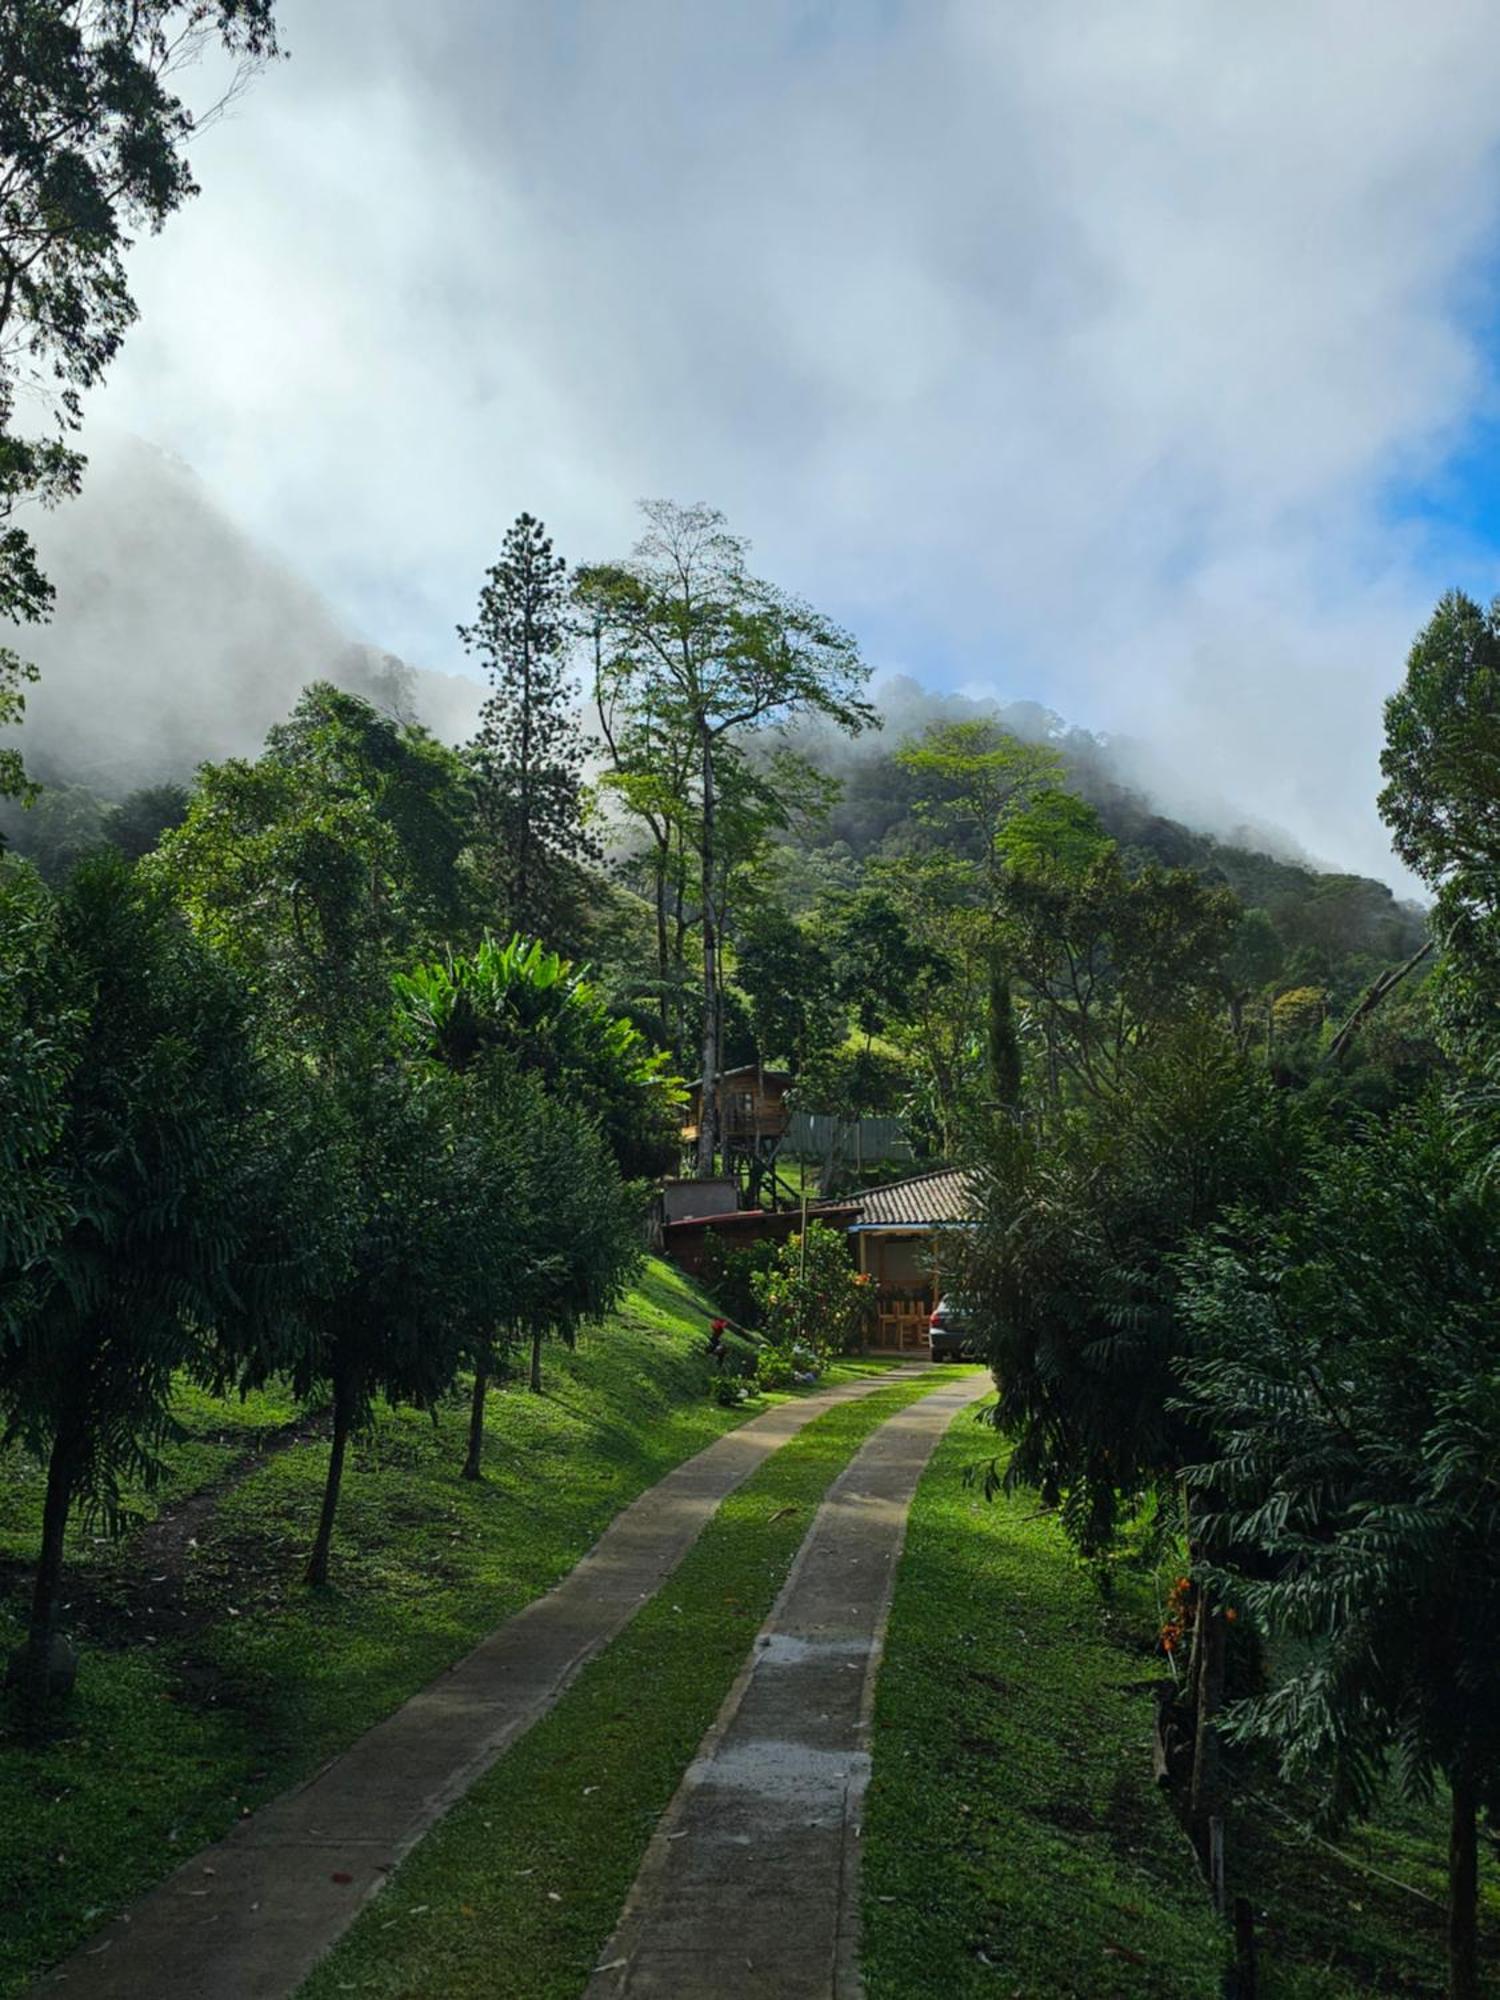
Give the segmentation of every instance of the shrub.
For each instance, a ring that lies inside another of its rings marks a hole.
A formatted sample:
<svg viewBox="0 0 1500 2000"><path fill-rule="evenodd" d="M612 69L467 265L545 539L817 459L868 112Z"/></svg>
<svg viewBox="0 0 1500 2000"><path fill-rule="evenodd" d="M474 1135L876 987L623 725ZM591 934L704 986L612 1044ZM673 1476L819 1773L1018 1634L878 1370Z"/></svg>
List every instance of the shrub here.
<svg viewBox="0 0 1500 2000"><path fill-rule="evenodd" d="M810 1222L805 1234L795 1234L779 1249L769 1268L753 1274L751 1283L759 1308L762 1329L770 1346L788 1352L800 1345L809 1350L814 1365L853 1344L861 1328L867 1285L850 1261L846 1238L823 1223Z"/></svg>
<svg viewBox="0 0 1500 2000"><path fill-rule="evenodd" d="M704 1286L727 1319L739 1326L758 1330L761 1322L761 1309L755 1286L757 1275L775 1268L780 1247L774 1241L766 1240L743 1245L730 1245L710 1230L704 1251L701 1275Z"/></svg>

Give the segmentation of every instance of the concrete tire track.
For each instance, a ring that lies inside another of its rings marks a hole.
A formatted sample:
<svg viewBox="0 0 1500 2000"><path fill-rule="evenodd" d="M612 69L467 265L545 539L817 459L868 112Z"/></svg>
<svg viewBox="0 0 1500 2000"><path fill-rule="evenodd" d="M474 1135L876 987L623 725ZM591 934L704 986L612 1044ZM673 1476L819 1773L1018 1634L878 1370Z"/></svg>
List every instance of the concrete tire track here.
<svg viewBox="0 0 1500 2000"><path fill-rule="evenodd" d="M832 1483L752 1653L654 1835L618 1926L585 1992L591 2000L859 2000L859 1823L871 1763L868 1736L884 1632L910 1504L930 1455L954 1416L990 1390L990 1377L977 1374L941 1388L884 1422Z"/></svg>
<svg viewBox="0 0 1500 2000"><path fill-rule="evenodd" d="M623 1629L688 1553L720 1504L781 1446L823 1413L923 1372L918 1365L848 1382L755 1416L680 1465L621 1511L591 1550L553 1589L515 1614L470 1653L302 1784L277 1798L193 1858L41 1980L32 1992L91 2000L288 2000L418 1840L511 1745L550 1710L582 1667Z"/></svg>

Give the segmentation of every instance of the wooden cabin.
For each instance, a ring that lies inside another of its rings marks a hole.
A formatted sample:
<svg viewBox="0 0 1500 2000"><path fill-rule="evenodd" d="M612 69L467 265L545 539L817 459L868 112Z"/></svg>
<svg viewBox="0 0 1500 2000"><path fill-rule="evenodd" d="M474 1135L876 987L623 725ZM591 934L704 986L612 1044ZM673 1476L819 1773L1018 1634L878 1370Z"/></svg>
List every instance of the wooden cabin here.
<svg viewBox="0 0 1500 2000"><path fill-rule="evenodd" d="M719 1143L728 1150L760 1151L780 1140L787 1130L789 1119L786 1098L794 1080L792 1071L752 1063L718 1073ZM681 1138L685 1147L696 1145L702 1116L702 1083L692 1085Z"/></svg>
<svg viewBox="0 0 1500 2000"><path fill-rule="evenodd" d="M943 1168L863 1191L849 1198L860 1203L859 1215L849 1228L859 1270L873 1278L876 1292L875 1347L884 1351L927 1353L929 1316L942 1295L944 1238L974 1220L970 1176L961 1169Z"/></svg>

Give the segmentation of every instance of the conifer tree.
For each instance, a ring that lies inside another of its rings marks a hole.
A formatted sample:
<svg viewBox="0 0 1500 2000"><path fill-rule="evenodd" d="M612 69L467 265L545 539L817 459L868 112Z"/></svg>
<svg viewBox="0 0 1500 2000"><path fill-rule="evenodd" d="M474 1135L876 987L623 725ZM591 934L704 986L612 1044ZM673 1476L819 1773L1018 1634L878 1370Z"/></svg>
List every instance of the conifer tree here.
<svg viewBox="0 0 1500 2000"><path fill-rule="evenodd" d="M575 687L567 672L568 633L564 597L565 561L555 555L542 523L523 511L505 537L499 559L488 572L474 624L457 628L467 650L482 660L491 685L471 751L478 781L478 806L488 867L508 926L527 935L548 935L554 930L561 884L559 863L597 857L598 850L584 826L582 769L587 748L572 707Z"/></svg>

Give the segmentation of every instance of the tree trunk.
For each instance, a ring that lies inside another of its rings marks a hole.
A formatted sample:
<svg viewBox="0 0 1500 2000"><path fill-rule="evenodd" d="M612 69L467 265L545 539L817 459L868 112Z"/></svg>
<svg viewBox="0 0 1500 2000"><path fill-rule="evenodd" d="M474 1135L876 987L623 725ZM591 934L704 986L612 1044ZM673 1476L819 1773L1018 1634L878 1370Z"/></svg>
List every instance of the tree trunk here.
<svg viewBox="0 0 1500 2000"><path fill-rule="evenodd" d="M665 844L658 844L654 861L656 937L659 992L659 1016L663 1047L672 1046L673 1028L669 996L671 980L667 912L667 894L669 850Z"/></svg>
<svg viewBox="0 0 1500 2000"><path fill-rule="evenodd" d="M40 1549L34 1578L25 1670L25 1693L29 1704L39 1707L48 1696L52 1646L63 1565L65 1534L77 1470L76 1439L70 1431L59 1431L49 1458Z"/></svg>
<svg viewBox="0 0 1500 2000"><path fill-rule="evenodd" d="M1221 1758L1217 1721L1223 1698L1226 1626L1221 1609L1210 1605L1205 1594L1199 1594L1199 1622L1201 1626L1198 1666L1195 1743L1190 1806L1190 1823L1215 1895L1216 1907L1222 1908L1222 1878L1216 1859L1213 1824L1222 1818Z"/></svg>
<svg viewBox="0 0 1500 2000"><path fill-rule="evenodd" d="M305 1575L308 1586L320 1588L327 1585L331 1538L341 1484L348 1438L352 1425L354 1399L351 1386L337 1380L334 1384L331 1449L318 1527Z"/></svg>
<svg viewBox="0 0 1500 2000"><path fill-rule="evenodd" d="M1477 1800L1472 1772L1466 1761L1452 1781L1449 1857L1448 1969L1448 2000L1478 2000L1479 1988L1477 1941Z"/></svg>
<svg viewBox="0 0 1500 2000"><path fill-rule="evenodd" d="M718 945L715 904L716 810L712 740L706 726L701 729L703 808L700 852L703 923L703 969L704 989L701 1100L697 1153L697 1172L700 1179L712 1175L717 1147L719 1046Z"/></svg>
<svg viewBox="0 0 1500 2000"><path fill-rule="evenodd" d="M489 1382L489 1358L487 1354L476 1361L468 1437L467 1453L461 1476L466 1480L479 1481L482 1477L482 1456L485 1421L486 1396Z"/></svg>
<svg viewBox="0 0 1500 2000"><path fill-rule="evenodd" d="M534 1328L531 1337L531 1353L529 1383L529 1388L532 1393L541 1394L543 1389L542 1376L542 1351L543 1333L540 1328Z"/></svg>

